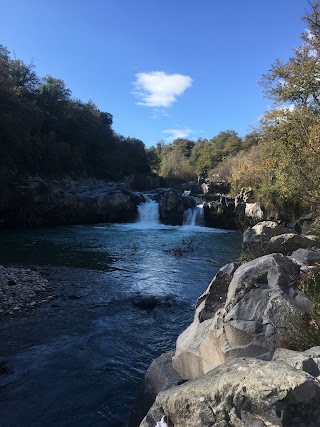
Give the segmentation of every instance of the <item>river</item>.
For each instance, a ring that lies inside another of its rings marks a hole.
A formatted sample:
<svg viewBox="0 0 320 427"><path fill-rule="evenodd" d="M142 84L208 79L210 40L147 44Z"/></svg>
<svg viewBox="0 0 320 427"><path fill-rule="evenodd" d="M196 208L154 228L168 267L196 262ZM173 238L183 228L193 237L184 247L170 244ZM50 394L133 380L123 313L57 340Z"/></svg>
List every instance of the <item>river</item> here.
<svg viewBox="0 0 320 427"><path fill-rule="evenodd" d="M160 225L158 221L156 204L150 201L141 206L139 222L132 224L105 224L2 231L0 243L0 263L7 266L17 264L42 266L43 271L52 282L57 296L51 303L44 304L31 313L2 317L0 327L0 355L11 371L0 377L0 426L78 426L124 427L131 406L149 363L163 352L173 349L177 337L192 320L195 302L219 268L239 255L241 244L241 233L188 225L177 227ZM154 295L157 302L155 310L143 310L133 305L131 299L137 295Z"/></svg>

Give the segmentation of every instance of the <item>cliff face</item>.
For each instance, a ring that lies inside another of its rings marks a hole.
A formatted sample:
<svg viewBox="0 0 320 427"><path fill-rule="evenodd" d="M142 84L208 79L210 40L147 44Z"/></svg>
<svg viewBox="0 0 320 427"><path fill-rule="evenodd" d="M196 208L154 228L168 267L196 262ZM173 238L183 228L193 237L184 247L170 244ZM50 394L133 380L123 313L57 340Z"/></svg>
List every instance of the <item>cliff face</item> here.
<svg viewBox="0 0 320 427"><path fill-rule="evenodd" d="M197 303L193 322L178 338L172 361L173 372L187 383L159 392L154 404L139 426L150 427L161 421L168 426L180 427L213 426L227 427L238 426L320 426L320 347L301 352L279 349L281 338L288 335L297 312L307 316L312 312L313 304L297 287L298 280L308 271L317 270L320 262L319 240L316 236L312 238L295 234L273 222L268 221L260 223L245 232L244 248L254 259L239 266L234 263L224 266L213 279L204 294L200 296Z"/></svg>
<svg viewBox="0 0 320 427"><path fill-rule="evenodd" d="M0 219L2 226L25 226L49 224L72 224L87 223L132 221L136 218L139 199L135 194L125 189L125 185L121 183L111 183L93 180L74 181L70 179L58 181L45 181L37 177L29 178L24 184L13 184L3 197L0 206Z"/></svg>

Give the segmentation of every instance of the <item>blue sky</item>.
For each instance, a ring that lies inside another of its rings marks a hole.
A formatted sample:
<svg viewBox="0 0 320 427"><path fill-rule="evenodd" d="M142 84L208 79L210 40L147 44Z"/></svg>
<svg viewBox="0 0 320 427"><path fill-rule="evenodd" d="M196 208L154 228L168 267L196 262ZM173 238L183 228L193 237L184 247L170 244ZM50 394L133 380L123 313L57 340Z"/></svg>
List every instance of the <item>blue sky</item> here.
<svg viewBox="0 0 320 427"><path fill-rule="evenodd" d="M233 129L242 137L259 123L259 117L270 107L271 102L263 97L262 90L258 83L263 73L267 72L277 57L285 61L300 42L300 34L306 27L300 18L308 9L307 0L133 0L0 0L0 42L26 63L34 62L38 74L42 76L49 74L54 77L63 79L72 92L72 96L86 102L91 99L100 110L110 112L114 119L113 129L118 133L140 139L149 147L164 138L169 144L173 137L210 138L224 130Z"/></svg>

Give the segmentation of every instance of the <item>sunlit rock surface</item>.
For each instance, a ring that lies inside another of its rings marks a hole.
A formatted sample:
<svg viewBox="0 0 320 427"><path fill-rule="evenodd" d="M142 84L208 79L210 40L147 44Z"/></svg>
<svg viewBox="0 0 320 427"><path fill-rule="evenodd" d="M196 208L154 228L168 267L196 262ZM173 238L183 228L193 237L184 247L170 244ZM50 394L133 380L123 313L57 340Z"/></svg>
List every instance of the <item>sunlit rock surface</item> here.
<svg viewBox="0 0 320 427"><path fill-rule="evenodd" d="M289 314L294 307L306 312L310 307L310 301L298 291L293 280L300 272L299 266L287 257L280 254L271 254L254 260L239 267L234 273L228 289L227 298L224 306L215 313L213 317L203 320L200 307L206 304L205 298L198 306L193 323L179 336L176 345L176 352L173 358L173 367L183 379L192 379L202 375L217 366L232 358L239 357L257 357L270 359L278 344L279 333L288 326ZM208 292L207 299L211 298Z"/></svg>
<svg viewBox="0 0 320 427"><path fill-rule="evenodd" d="M154 427L160 419L164 419L169 426L180 427L210 427L214 426L223 427L261 427L266 426L299 427L315 427L320 425L320 386L318 381L309 374L279 361L268 362L254 359L234 359L223 365L216 368L199 378L163 392L158 395L154 404L139 427Z"/></svg>

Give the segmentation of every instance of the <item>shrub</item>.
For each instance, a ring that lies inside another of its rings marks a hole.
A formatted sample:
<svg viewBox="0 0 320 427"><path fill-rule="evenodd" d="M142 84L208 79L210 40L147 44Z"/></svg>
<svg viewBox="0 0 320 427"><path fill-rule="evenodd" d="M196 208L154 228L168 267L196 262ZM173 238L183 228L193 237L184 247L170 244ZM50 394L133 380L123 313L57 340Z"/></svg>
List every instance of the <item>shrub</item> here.
<svg viewBox="0 0 320 427"><path fill-rule="evenodd" d="M303 351L315 346L320 346L320 272L307 271L298 281L297 287L305 296L309 298L312 303L312 309L308 314L304 314L296 310L292 310L292 312L288 313L291 318L291 324L287 331L280 336L279 344L282 347L298 351Z"/></svg>

